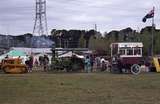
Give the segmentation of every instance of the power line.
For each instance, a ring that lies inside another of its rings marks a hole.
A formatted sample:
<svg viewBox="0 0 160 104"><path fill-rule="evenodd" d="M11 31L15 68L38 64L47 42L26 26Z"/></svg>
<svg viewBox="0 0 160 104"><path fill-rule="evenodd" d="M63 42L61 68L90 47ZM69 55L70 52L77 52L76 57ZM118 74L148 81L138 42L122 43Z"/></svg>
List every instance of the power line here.
<svg viewBox="0 0 160 104"><path fill-rule="evenodd" d="M47 19L46 14L46 0L36 0L36 15L35 22L33 30L33 35L37 35L38 34L40 36L44 35L48 35Z"/></svg>

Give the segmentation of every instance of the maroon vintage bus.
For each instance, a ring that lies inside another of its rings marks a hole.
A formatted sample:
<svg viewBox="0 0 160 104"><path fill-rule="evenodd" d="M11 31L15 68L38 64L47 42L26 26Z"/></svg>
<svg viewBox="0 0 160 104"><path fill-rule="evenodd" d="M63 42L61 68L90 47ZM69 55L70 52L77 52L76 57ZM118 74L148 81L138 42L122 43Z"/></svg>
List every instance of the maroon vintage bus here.
<svg viewBox="0 0 160 104"><path fill-rule="evenodd" d="M135 74L139 74L141 70L140 69L141 64L142 60L142 53L143 43L139 42L122 42L120 43L112 43L110 47L111 47L111 53L112 61L111 59L112 66L111 71L115 73L131 72L131 73Z"/></svg>

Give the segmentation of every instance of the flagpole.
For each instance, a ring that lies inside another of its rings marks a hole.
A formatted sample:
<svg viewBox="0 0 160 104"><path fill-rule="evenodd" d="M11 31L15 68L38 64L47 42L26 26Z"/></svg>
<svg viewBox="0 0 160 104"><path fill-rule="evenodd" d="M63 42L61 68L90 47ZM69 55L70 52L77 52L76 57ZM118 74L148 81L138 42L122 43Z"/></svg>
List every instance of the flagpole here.
<svg viewBox="0 0 160 104"><path fill-rule="evenodd" d="M153 58L154 54L154 17L153 15L152 22L152 42L151 55ZM155 9L155 7L153 7L153 12Z"/></svg>

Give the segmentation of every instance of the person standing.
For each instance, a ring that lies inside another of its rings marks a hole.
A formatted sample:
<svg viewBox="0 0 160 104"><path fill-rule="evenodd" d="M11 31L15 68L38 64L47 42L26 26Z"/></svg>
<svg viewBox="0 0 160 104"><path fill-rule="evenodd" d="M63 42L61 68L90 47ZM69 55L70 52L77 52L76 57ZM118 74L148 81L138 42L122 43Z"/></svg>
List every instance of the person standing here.
<svg viewBox="0 0 160 104"><path fill-rule="evenodd" d="M38 69L39 63L37 59L37 57L34 62L34 66L37 71Z"/></svg>
<svg viewBox="0 0 160 104"><path fill-rule="evenodd" d="M39 56L39 64L42 68L43 64L43 59L44 61L43 57L44 58L43 56Z"/></svg>
<svg viewBox="0 0 160 104"><path fill-rule="evenodd" d="M43 62L44 67L44 71L47 71L48 69L49 59L47 55L44 55Z"/></svg>
<svg viewBox="0 0 160 104"><path fill-rule="evenodd" d="M94 60L94 59L93 55L90 55L90 59L91 67L91 72L93 72Z"/></svg>
<svg viewBox="0 0 160 104"><path fill-rule="evenodd" d="M28 64L29 66L29 70L28 68L29 72L32 72L33 64L33 56L31 56L30 55Z"/></svg>
<svg viewBox="0 0 160 104"><path fill-rule="evenodd" d="M26 65L27 67L29 73L29 57L30 56L26 55L25 62Z"/></svg>
<svg viewBox="0 0 160 104"><path fill-rule="evenodd" d="M85 59L85 72L90 73L91 71L91 61L88 55Z"/></svg>
<svg viewBox="0 0 160 104"><path fill-rule="evenodd" d="M95 59L96 69L96 71L100 70L101 63L101 59L98 55Z"/></svg>

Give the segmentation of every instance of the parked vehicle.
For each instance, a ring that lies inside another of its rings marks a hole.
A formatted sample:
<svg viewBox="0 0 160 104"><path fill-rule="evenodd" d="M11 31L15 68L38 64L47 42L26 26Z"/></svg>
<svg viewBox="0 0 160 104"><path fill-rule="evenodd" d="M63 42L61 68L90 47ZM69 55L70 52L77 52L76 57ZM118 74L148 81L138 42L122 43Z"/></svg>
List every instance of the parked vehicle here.
<svg viewBox="0 0 160 104"><path fill-rule="evenodd" d="M116 73L122 73L126 72L134 74L139 74L141 72L141 68L140 68L142 64L142 53L143 43L139 42L124 42L122 43L112 43L110 47L111 47L111 72Z"/></svg>
<svg viewBox="0 0 160 104"><path fill-rule="evenodd" d="M3 72L11 74L16 74L27 73L27 66L24 64L22 64L22 60L18 58L6 58L8 59L3 59L0 65L0 68Z"/></svg>

